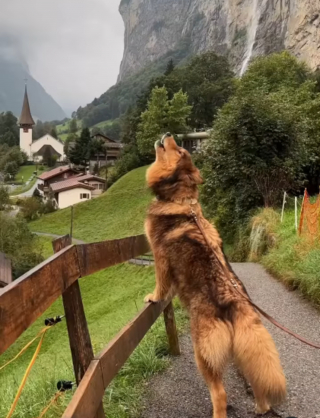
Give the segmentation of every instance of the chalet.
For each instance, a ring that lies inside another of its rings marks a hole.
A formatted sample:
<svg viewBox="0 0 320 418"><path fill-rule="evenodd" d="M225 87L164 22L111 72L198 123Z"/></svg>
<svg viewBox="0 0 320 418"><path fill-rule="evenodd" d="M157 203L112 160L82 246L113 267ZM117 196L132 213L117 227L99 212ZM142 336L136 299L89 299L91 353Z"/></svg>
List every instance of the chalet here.
<svg viewBox="0 0 320 418"><path fill-rule="evenodd" d="M193 132L185 134L179 134L178 137L182 142L182 147L189 151L191 154L195 152L200 150L203 145L204 144L205 144L207 140L210 136L210 131L207 131L203 130L198 132Z"/></svg>
<svg viewBox="0 0 320 418"><path fill-rule="evenodd" d="M102 166L106 165L106 156L107 158L107 162L113 165L118 158L123 147L123 144L120 143L100 133L98 133L94 135L93 134L92 138L99 140L103 143L107 150L107 157L106 154L101 152L95 156L95 160L90 161L91 166L97 163L98 163L99 168Z"/></svg>
<svg viewBox="0 0 320 418"><path fill-rule="evenodd" d="M11 283L12 281L12 268L10 259L8 259L4 253L0 252L0 288L4 287Z"/></svg>
<svg viewBox="0 0 320 418"><path fill-rule="evenodd" d="M51 184L62 181L75 176L75 175L79 174L77 171L68 165L64 166L61 166L53 169L47 172L42 173L38 178L38 189L46 195L49 191Z"/></svg>
<svg viewBox="0 0 320 418"><path fill-rule="evenodd" d="M97 197L103 193L105 186L106 181L102 178L91 174L87 174L85 175L81 175L75 176L59 182L53 183L50 186L50 191L54 198L58 208L62 209L87 200Z"/></svg>

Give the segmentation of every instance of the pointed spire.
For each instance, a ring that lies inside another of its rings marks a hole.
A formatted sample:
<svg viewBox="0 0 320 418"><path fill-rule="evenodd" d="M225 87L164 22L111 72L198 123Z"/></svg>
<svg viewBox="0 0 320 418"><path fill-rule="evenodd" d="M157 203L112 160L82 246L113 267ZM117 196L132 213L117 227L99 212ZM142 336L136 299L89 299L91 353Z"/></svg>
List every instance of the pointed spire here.
<svg viewBox="0 0 320 418"><path fill-rule="evenodd" d="M19 119L19 123L22 127L23 125L25 126L29 125L30 126L35 125L35 123L32 117L30 109L27 91L27 85L25 85L25 91L23 104L20 118Z"/></svg>

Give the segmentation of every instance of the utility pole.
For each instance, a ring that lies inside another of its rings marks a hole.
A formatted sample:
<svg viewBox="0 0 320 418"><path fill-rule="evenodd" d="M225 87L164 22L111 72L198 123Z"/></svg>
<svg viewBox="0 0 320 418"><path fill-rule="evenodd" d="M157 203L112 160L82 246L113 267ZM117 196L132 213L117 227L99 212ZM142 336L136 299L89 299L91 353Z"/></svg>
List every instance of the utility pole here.
<svg viewBox="0 0 320 418"><path fill-rule="evenodd" d="M105 177L106 182L105 187L105 191L107 191L108 187L107 183L108 179L108 159L107 161L108 156L107 145L107 141L105 144L105 158L106 163L105 170L106 168Z"/></svg>
<svg viewBox="0 0 320 418"><path fill-rule="evenodd" d="M283 202L281 216L281 223L283 222L284 212L286 201L286 192L284 192Z"/></svg>

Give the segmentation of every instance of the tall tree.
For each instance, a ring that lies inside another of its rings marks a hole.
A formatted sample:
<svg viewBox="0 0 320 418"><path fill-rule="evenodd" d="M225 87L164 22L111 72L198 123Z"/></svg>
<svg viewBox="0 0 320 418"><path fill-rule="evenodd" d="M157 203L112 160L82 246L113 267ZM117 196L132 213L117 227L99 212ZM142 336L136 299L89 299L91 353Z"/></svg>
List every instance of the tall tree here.
<svg viewBox="0 0 320 418"><path fill-rule="evenodd" d="M58 135L55 127L54 126L51 130L50 135L55 138L57 139L58 137Z"/></svg>
<svg viewBox="0 0 320 418"><path fill-rule="evenodd" d="M72 118L69 124L69 132L72 133L76 133L78 129L77 122L77 120L73 118Z"/></svg>
<svg viewBox="0 0 320 418"><path fill-rule="evenodd" d="M149 101L147 110L141 115L141 122L139 125L137 135L137 142L140 153L147 155L153 153L153 145L156 139L163 133L169 131L173 134L184 131L187 125L186 121L190 114L192 107L187 104L188 100L188 96L181 91L175 94L172 100L168 100L168 93L166 87L155 87L152 92L150 101Z"/></svg>
<svg viewBox="0 0 320 418"><path fill-rule="evenodd" d="M90 132L89 128L84 128L81 133L80 137L77 137L72 148L69 149L69 153L68 157L72 163L80 165L86 165L90 158L91 153L92 141Z"/></svg>

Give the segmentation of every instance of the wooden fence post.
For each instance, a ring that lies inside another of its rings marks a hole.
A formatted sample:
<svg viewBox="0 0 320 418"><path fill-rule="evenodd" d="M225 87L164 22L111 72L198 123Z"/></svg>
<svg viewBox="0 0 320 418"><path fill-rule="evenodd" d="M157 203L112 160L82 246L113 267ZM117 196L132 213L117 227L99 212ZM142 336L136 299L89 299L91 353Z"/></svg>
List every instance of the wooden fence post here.
<svg viewBox="0 0 320 418"><path fill-rule="evenodd" d="M68 331L70 347L72 355L75 376L77 384L79 384L94 357L94 355L86 319L80 290L79 281L77 280L68 288L65 291L62 295ZM55 253L72 244L72 239L70 235L65 236L57 239L52 242L53 249ZM101 403L96 414L95 418L105 418L105 416L102 403Z"/></svg>
<svg viewBox="0 0 320 418"><path fill-rule="evenodd" d="M179 355L181 354L178 336L175 319L174 311L172 302L172 300L164 310L164 317L165 325L169 343L170 354L175 355Z"/></svg>

